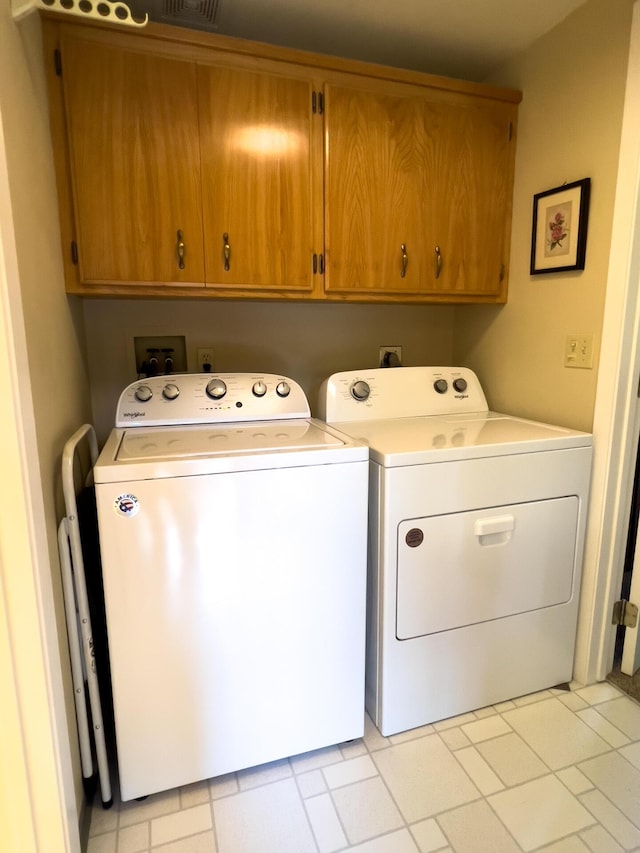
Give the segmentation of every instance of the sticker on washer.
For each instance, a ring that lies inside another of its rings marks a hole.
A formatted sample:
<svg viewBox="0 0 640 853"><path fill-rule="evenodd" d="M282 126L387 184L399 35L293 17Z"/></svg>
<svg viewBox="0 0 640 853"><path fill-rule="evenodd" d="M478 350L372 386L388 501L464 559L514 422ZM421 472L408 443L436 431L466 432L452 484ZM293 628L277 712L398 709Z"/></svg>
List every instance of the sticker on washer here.
<svg viewBox="0 0 640 853"><path fill-rule="evenodd" d="M136 496L131 494L124 494L117 497L114 502L114 510L117 515L127 517L134 517L138 512L140 508L139 502Z"/></svg>
<svg viewBox="0 0 640 853"><path fill-rule="evenodd" d="M405 541L408 546L413 548L417 547L421 545L424 539L423 531L418 528L411 528L407 533L405 537Z"/></svg>

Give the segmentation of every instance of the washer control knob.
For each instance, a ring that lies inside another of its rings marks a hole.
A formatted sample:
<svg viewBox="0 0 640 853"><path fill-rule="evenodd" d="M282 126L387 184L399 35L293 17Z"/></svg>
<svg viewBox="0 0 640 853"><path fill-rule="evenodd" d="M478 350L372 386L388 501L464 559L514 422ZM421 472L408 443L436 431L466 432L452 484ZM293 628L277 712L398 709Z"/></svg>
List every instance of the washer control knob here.
<svg viewBox="0 0 640 853"><path fill-rule="evenodd" d="M453 380L453 385L454 389L458 392L464 392L467 388L468 383L464 378L460 377Z"/></svg>
<svg viewBox="0 0 640 853"><path fill-rule="evenodd" d="M215 400L223 399L227 391L227 386L221 379L217 378L209 381L206 387L206 392L209 397Z"/></svg>
<svg viewBox="0 0 640 853"><path fill-rule="evenodd" d="M358 401L364 401L368 399L370 394L370 387L366 381L358 380L351 385L350 391L353 398Z"/></svg>
<svg viewBox="0 0 640 853"><path fill-rule="evenodd" d="M266 394L267 390L266 384L262 381L258 381L253 384L252 391L255 397L262 397Z"/></svg>
<svg viewBox="0 0 640 853"><path fill-rule="evenodd" d="M276 392L279 397L284 398L289 396L291 390L289 385L286 381L282 381L277 384L276 388Z"/></svg>
<svg viewBox="0 0 640 853"><path fill-rule="evenodd" d="M134 393L136 399L141 402L146 402L150 400L153 395L151 388L147 385L144 384L137 387Z"/></svg>
<svg viewBox="0 0 640 853"><path fill-rule="evenodd" d="M434 382L434 390L439 394L443 394L447 392L448 388L448 382L444 379L439 379Z"/></svg>
<svg viewBox="0 0 640 853"><path fill-rule="evenodd" d="M174 400L178 397L180 393L179 389L177 385L173 383L168 383L170 384L165 385L162 392L163 397L167 400Z"/></svg>

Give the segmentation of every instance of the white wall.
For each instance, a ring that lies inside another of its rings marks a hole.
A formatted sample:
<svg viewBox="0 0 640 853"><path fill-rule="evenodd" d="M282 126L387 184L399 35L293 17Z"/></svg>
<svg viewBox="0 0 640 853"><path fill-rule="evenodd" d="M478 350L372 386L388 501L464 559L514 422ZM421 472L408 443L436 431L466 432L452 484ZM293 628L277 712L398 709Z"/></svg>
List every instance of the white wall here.
<svg viewBox="0 0 640 853"><path fill-rule="evenodd" d="M515 179L509 297L506 307L465 306L457 309L454 342L455 359L475 369L485 384L490 404L495 409L591 431L596 389L598 360L607 275L633 0L590 0L556 28L491 76L491 82L520 89L525 93L520 106ZM591 177L592 187L585 271L529 276L533 194L585 177ZM595 333L596 357L593 370L564 368L563 357L566 335Z"/></svg>

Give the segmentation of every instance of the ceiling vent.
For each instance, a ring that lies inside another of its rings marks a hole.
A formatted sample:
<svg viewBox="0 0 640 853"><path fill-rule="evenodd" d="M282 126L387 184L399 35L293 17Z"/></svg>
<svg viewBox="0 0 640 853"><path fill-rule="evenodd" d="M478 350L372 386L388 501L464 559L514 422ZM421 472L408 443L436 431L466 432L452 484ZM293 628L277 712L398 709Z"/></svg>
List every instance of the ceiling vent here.
<svg viewBox="0 0 640 853"><path fill-rule="evenodd" d="M151 21L188 27L209 31L217 29L219 16L222 0L128 0L132 10L139 15L147 14Z"/></svg>

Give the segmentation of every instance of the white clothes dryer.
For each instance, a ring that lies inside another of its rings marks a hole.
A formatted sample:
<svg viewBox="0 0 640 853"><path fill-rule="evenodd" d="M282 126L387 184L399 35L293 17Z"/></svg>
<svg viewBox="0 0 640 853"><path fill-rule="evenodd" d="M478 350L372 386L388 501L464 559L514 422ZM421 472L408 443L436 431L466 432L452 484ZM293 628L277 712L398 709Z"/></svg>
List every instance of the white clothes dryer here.
<svg viewBox="0 0 640 853"><path fill-rule="evenodd" d="M199 374L152 378L133 383L124 390L118 403L116 425L94 467L121 796L126 800L359 737L363 734L365 645L368 448L311 417L304 390L290 378L268 374Z"/></svg>
<svg viewBox="0 0 640 853"><path fill-rule="evenodd" d="M447 367L414 367L340 372L331 376L321 386L319 416L341 431L370 445L370 523L366 697L367 710L385 736L570 681L572 673L592 448L592 435L489 411L480 383L472 370Z"/></svg>

